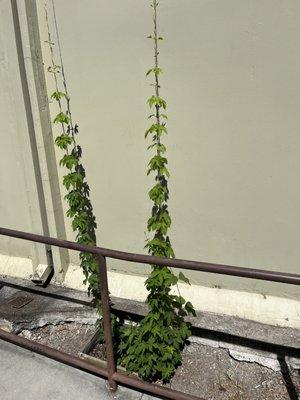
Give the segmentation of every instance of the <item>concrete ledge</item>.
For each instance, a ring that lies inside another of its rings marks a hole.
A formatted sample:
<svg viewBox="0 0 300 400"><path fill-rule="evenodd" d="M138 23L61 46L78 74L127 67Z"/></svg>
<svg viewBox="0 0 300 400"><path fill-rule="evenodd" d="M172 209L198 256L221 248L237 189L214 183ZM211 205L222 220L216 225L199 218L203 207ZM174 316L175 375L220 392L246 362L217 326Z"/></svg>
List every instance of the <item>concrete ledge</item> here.
<svg viewBox="0 0 300 400"><path fill-rule="evenodd" d="M204 312L237 317L275 326L287 327L300 329L300 300L284 297L278 297L256 293L208 287L196 285L189 285L181 283L178 285L181 295L193 303L195 308ZM145 280L145 276L133 275L126 274L114 271L108 271L109 288L112 296L143 302L145 301L147 294L144 284ZM15 277L31 279L32 269L31 259L14 257L0 255L0 274L7 275L13 273ZM65 277L64 287L81 290L85 292L87 288L83 284L84 277L81 269L78 265L70 264ZM175 294L177 289L173 289Z"/></svg>
<svg viewBox="0 0 300 400"><path fill-rule="evenodd" d="M239 291L179 283L178 287L182 296L192 302L195 308L204 312L233 316L266 324L300 329L300 300L283 297L278 297L251 292ZM141 302L145 301L147 294L144 284L146 276L131 275L108 270L109 289L112 295L116 297L139 301ZM75 265L70 265L65 278L65 286L81 290L87 290L82 283L84 279L81 268ZM176 293L176 288L172 291Z"/></svg>
<svg viewBox="0 0 300 400"><path fill-rule="evenodd" d="M279 346L294 349L300 349L300 330L295 328L275 326L272 326L237 317L201 311L197 311L197 317L186 318L191 322L196 335L197 331L201 336L208 339L214 334L215 339L218 336L223 338L228 337L242 340L255 341L259 343L268 343L274 346ZM84 291L63 287L62 285L50 284L45 288L36 286L30 281L18 278L10 277L5 277L0 275L0 285L21 289L31 292L81 304L83 305L92 306L91 298ZM147 308L144 302L112 296L112 308L120 312L138 318L146 314ZM2 290L0 286L0 296Z"/></svg>

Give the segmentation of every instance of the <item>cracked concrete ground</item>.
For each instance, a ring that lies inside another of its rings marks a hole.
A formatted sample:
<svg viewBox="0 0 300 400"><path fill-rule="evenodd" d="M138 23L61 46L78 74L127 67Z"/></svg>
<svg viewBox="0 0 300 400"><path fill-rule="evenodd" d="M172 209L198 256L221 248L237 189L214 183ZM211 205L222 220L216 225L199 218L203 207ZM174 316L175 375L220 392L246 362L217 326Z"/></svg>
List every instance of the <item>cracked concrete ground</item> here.
<svg viewBox="0 0 300 400"><path fill-rule="evenodd" d="M79 322L83 324L87 324L94 325L97 319L97 314L95 309L82 304L79 304L50 297L43 296L38 294L25 292L11 287L4 286L0 291L0 319L5 320L12 324L13 329L17 334L20 330L27 329L31 329L43 326L47 324L58 324L62 322ZM20 297L29 299L26 305L19 308L14 307L12 302Z"/></svg>

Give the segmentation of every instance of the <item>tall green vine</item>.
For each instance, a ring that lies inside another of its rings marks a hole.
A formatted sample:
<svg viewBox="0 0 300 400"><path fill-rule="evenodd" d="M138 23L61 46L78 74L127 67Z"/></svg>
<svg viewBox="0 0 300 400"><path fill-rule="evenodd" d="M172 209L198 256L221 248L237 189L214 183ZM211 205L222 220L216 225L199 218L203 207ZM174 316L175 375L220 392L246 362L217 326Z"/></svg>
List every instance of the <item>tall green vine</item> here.
<svg viewBox="0 0 300 400"><path fill-rule="evenodd" d="M76 139L79 133L78 123L73 123L70 105L70 97L68 92L57 27L54 7L53 3L53 10L56 28L58 48L60 59L60 66L55 61L54 48L50 28L47 7L45 4L45 12L48 35L48 39L46 42L49 46L51 58L51 64L47 70L54 76L55 90L51 95L51 99L57 103L59 112L54 118L53 123L61 126L61 131L55 140L55 144L63 153L59 164L67 169L67 174L63 176L63 183L67 192L65 199L68 204L67 216L72 219L72 228L76 233L76 242L87 245L96 245L96 221L90 199L90 189L86 179L86 175L84 167L82 163L82 150ZM100 295L100 285L98 271L98 266L96 258L93 254L82 252L79 254L80 260L80 264L83 270L85 277L84 284L88 283L88 291L94 298L99 312L101 312Z"/></svg>
<svg viewBox="0 0 300 400"><path fill-rule="evenodd" d="M152 271L146 282L146 287L149 292L146 302L149 308L148 316L144 317L139 325L127 327L122 330L121 344L119 348L122 363L128 371L138 373L140 377L153 382L158 379L165 381L169 380L174 373L176 368L181 363L181 351L190 333L190 325L184 321L183 315L191 314L196 315L191 303L186 301L180 294L176 295L171 293L171 288L181 280L189 284L188 280L181 272L178 278L169 268L152 265ZM148 116L153 121L145 134L145 138L152 137L152 141L147 150L154 150L154 154L149 161L147 175L154 173L155 177L155 184L149 192L149 197L153 203L152 212L147 224L148 232L153 234L152 238L148 239L146 246L150 255L171 258L175 257L168 233L171 223L171 219L168 209L169 190L168 185L169 172L167 168L166 147L161 140L167 132L166 122L167 118L165 111L167 107L166 101L161 97L159 78L162 72L158 62L158 42L164 38L158 36L157 27L157 16L158 0L153 0L151 6L153 10L153 33L148 37L154 42L154 66L147 72L146 76L153 76L155 82L151 84L154 88L154 93L147 101L150 109L155 111Z"/></svg>

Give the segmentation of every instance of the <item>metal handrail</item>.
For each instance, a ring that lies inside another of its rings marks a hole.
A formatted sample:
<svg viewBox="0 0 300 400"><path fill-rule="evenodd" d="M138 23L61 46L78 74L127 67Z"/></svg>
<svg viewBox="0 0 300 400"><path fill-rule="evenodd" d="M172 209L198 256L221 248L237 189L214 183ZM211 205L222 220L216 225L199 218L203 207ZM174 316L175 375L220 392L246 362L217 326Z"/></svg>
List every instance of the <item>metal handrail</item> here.
<svg viewBox="0 0 300 400"><path fill-rule="evenodd" d="M9 229L0 227L0 234L22 239L51 245L79 251L103 255L101 256L132 262L170 267L218 274L228 275L246 278L270 281L279 282L289 284L300 285L300 275L289 273L259 269L239 267L213 263L186 260L182 259L171 259L133 253L119 251L95 246L89 246L65 240L19 231Z"/></svg>
<svg viewBox="0 0 300 400"><path fill-rule="evenodd" d="M134 262L185 269L237 276L298 285L300 284L300 275L280 272L238 267L209 263L176 259L170 259L138 254L124 252L93 246L89 246L73 242L0 227L0 235L8 236L69 249L77 251L95 254L97 257L101 287L102 314L107 360L107 369L96 366L92 366L86 361L79 358L46 346L4 331L0 329L0 339L4 340L72 366L98 375L107 378L111 390L115 392L118 383L130 386L164 398L175 400L204 400L197 397L190 395L168 388L146 382L131 375L124 374L117 371L114 357L112 335L107 272L106 257Z"/></svg>

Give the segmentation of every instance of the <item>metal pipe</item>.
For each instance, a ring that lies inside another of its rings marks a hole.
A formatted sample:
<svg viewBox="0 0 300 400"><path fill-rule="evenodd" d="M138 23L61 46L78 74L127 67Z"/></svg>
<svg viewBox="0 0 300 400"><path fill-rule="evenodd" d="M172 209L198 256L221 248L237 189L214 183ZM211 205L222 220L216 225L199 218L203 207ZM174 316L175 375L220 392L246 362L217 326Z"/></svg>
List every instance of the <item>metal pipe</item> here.
<svg viewBox="0 0 300 400"><path fill-rule="evenodd" d="M212 263L192 261L177 259L171 259L118 251L99 247L84 245L69 241L47 237L43 236L4 228L0 228L0 234L36 242L48 244L69 249L103 255L103 256L132 262L164 266L182 269L192 270L220 274L270 281L285 283L289 284L300 285L300 275L298 274L287 273L278 271L272 271L257 269L239 267Z"/></svg>
<svg viewBox="0 0 300 400"><path fill-rule="evenodd" d="M116 371L116 367L114 357L113 344L112 337L111 318L110 311L109 296L107 276L107 272L106 261L102 255L98 254L97 256L100 281L99 283L101 295L102 316L103 328L104 332L106 353L107 361L108 379L109 385L111 391L116 391L117 387L116 382L113 378L113 376Z"/></svg>
<svg viewBox="0 0 300 400"><path fill-rule="evenodd" d="M142 380L131 375L126 375L117 371L113 376L116 381L124 385L130 386L145 392L160 396L161 397L166 399L177 400L205 400L201 398L171 389L171 388L164 387L154 384L149 383Z"/></svg>
<svg viewBox="0 0 300 400"><path fill-rule="evenodd" d="M92 365L86 361L77 357L63 352L41 344L9 332L0 329L0 339L13 344L42 355L76 368L102 377L107 378L108 374L107 370L98 366Z"/></svg>
<svg viewBox="0 0 300 400"><path fill-rule="evenodd" d="M85 252L96 254L102 254L98 249L98 248L94 246L90 246L77 243L70 241L59 239L54 238L41 235L34 234L21 231L14 230L0 227L0 234L6 236L27 240L40 243L47 244L76 251Z"/></svg>
<svg viewBox="0 0 300 400"><path fill-rule="evenodd" d="M272 271L257 269L232 266L212 263L176 259L162 258L153 256L128 253L103 248L99 248L104 256L117 259L124 260L131 262L144 263L155 265L165 266L174 268L190 270L241 277L255 279L278 282L297 285L300 285L300 275L298 274L287 273L278 271Z"/></svg>

